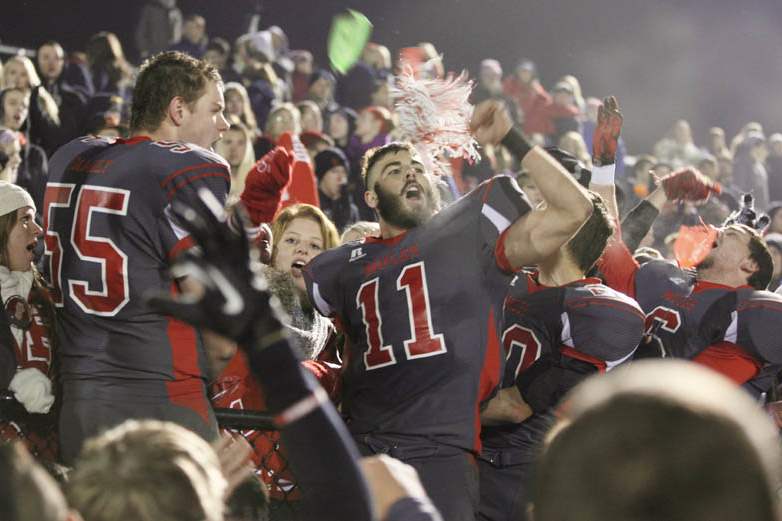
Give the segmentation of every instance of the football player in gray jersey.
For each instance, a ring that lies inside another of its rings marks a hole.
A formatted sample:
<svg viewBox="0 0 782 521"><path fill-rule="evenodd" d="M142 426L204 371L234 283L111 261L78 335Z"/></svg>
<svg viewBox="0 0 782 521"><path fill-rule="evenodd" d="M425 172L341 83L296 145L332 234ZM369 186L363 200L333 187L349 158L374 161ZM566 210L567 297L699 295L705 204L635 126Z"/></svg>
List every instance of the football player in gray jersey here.
<svg viewBox="0 0 782 521"><path fill-rule="evenodd" d="M223 115L224 105L222 80L213 66L178 52L166 52L149 59L141 68L134 92L131 118L132 138L111 140L89 136L74 140L57 151L52 158L43 211L47 265L60 320L63 394L60 434L64 461L71 462L85 439L128 418L151 418L176 422L211 440L216 434L216 423L205 393L206 357L203 341L213 342L215 348L231 350L234 344L148 309L142 296L149 291L187 291L188 279L172 279L167 270L168 261L191 245L189 237L171 218L170 206L173 201L188 201L200 188L210 192L216 205L224 205L230 185L229 165L209 149L229 126Z"/></svg>
<svg viewBox="0 0 782 521"><path fill-rule="evenodd" d="M312 260L304 269L309 294L320 313L337 318L348 340L347 366L343 375L343 411L352 434L365 454L388 453L413 465L418 470L425 488L446 520L473 520L478 503L477 474L474 457L480 448L479 406L499 384L501 363L499 337L502 303L510 281L509 267L534 263L554 252L576 232L593 209L584 189L543 149L530 146L513 125L501 104L486 102L475 108L473 131L480 142L505 144L517 155L540 188L548 206L532 210L512 178L493 178L439 212L433 182L412 145L394 142L365 155L365 201L379 216L381 236L327 251Z"/></svg>

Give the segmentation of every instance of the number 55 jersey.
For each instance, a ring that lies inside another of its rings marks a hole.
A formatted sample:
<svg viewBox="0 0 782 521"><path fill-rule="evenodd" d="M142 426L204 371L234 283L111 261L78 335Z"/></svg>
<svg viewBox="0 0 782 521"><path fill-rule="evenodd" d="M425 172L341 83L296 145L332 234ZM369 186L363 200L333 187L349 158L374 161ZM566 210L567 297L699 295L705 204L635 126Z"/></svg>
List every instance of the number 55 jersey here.
<svg viewBox="0 0 782 521"><path fill-rule="evenodd" d="M66 396L81 398L90 393L113 398L175 399L179 396L204 396L204 353L195 329L147 309L144 298L150 291L171 291L175 284L168 270L168 259L190 246L189 237L168 218L171 201L184 199L204 186L223 204L230 185L229 166L217 155L193 145L153 141L143 137L114 141L89 137L72 141L52 156L43 212L46 252L45 267L55 291L54 298L59 310L61 370Z"/></svg>
<svg viewBox="0 0 782 521"><path fill-rule="evenodd" d="M387 434L416 436L469 450L479 450L479 404L491 394L499 382L501 361L499 333L502 317L502 304L512 278L497 266L502 257L500 234L530 209L529 205L513 179L497 176L436 214L430 221L389 240L370 238L321 253L303 269L311 300L323 315L336 317L348 340L343 381L343 412L352 434Z"/></svg>

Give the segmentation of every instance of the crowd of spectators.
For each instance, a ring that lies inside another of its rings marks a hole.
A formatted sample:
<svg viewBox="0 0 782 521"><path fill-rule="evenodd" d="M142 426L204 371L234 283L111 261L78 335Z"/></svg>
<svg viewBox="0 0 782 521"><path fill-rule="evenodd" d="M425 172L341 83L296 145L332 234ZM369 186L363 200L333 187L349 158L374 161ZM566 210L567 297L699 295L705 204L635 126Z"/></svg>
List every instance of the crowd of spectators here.
<svg viewBox="0 0 782 521"><path fill-rule="evenodd" d="M44 203L51 156L62 146L79 137L130 138L131 105L150 102L132 97L140 65L127 61L122 45L132 45L145 60L163 51L178 51L212 64L222 76L227 126L213 149L230 167L229 205L245 201L252 222L269 224L264 273L306 367L336 404L340 401L344 335L308 302L303 266L323 251L379 234L378 215L365 197L366 153L399 139L392 91L396 75L411 70L420 78L444 79L449 69L433 44L425 41L398 51L370 41L352 69L343 76L314 61L312 50L299 49L278 26L247 32L232 42L209 33L208 20L196 13L182 13L174 0L150 0L141 7L133 42L122 42L109 31L87 37L81 49L65 49L55 40L42 40L33 56L7 56L0 66L0 181L24 189L27 195L0 186L0 211L11 208L0 217L0 246L11 248L8 232L29 208L29 249L40 263ZM634 375L583 384L601 399L577 401L561 421L566 434L557 437L541 462L545 471L531 496L541 519L727 519L779 519L777 501L771 497L782 466L776 445L770 442L771 425L737 389L691 368L641 365ZM46 314L56 314L49 302L41 313L48 352L0 371L10 379L35 367L36 393L15 397L37 421L16 430L12 421L0 420L0 437L19 441L61 482L56 485L18 445L0 447L0 518L54 520L173 519L305 519L298 504L307 492L307 477L292 474L278 431L258 427L232 430L252 447L252 472L246 470L247 444L224 442L213 450L202 439L179 427L154 421L127 422L87 442L73 471L60 466L53 416L58 409L56 332ZM770 216L764 238L773 259L772 292L782 281L782 135L750 121L732 138L719 126L698 137L682 118L657 142L631 151L620 138L615 159L615 184L620 218L653 193L660 180L681 169L697 170L721 188L706 203L671 199L660 206L657 219L636 246L646 257L676 260L676 245L692 229L707 224L718 226L739 209L745 193L753 194L755 209ZM540 78L534 61L523 57L507 66L490 57L477 64L472 104L497 100L529 143L566 152L584 170L593 170L593 141L603 100L583 93L578 78L566 74L558 78ZM544 201L540 190L506 140L482 147L480 160L449 159L450 175L435 182L443 203L453 202L495 176L514 177L534 208ZM361 462L377 517L384 519L438 519L414 471L384 456ZM265 411L267 402L249 354L211 351L209 393L213 407ZM653 474L650 500L629 482L605 484L628 495L603 508L580 508L602 492L589 483L593 470L610 466L620 469L618 481L635 472ZM649 501L664 503L677 487L696 490L694 502L724 499L693 517L666 510L656 518L629 512ZM634 450L651 453L644 469L630 468L620 451L603 457L597 424L634 440ZM714 461L734 449L742 463L718 486L749 482L732 500L696 480L706 474L722 472ZM669 420L675 425L665 435L688 439L680 453L643 432ZM686 456L694 477L666 483L662 473L674 474L665 451ZM669 373L705 382L699 393L677 396L665 383ZM10 264L7 252L0 252L0 292L9 291L2 277L32 268ZM712 389L738 409L704 404L703 389ZM699 436L705 437L724 429L712 448L692 455ZM35 268L25 291L48 285ZM415 498L417 509L403 510L399 498ZM0 320L0 329L19 327L16 321ZM15 340L0 330L0 347ZM288 175L259 177L262 173L288 170ZM591 441L586 456L580 444L584 438Z"/></svg>
<svg viewBox="0 0 782 521"><path fill-rule="evenodd" d="M282 133L289 132L307 148L324 208L341 230L353 222L375 218L364 204L359 176L361 158L368 149L394 139L394 113L388 90L402 61L393 62L391 50L379 43L368 43L359 62L345 75L336 76L323 64L315 64L310 50L292 49L284 30L275 26L243 35L232 43L218 36L208 36L206 19L196 13L183 16L175 1L163 0L144 4L133 42L142 58L163 50L178 50L213 63L220 71L225 84L226 112L232 127L219 152L230 161L238 194L248 166L278 143ZM42 42L33 59L15 55L4 61L0 114L3 128L21 132L20 144L3 144L9 149L20 146L21 163L13 178L7 165L4 179L16 180L41 203L46 176L47 158L61 145L85 132L117 137L126 134L135 67L126 60L123 45L113 33L103 32L91 36L82 50L65 50L55 41ZM693 166L723 185L725 192L705 210L685 205L670 205L646 242L667 256L681 221L717 223L737 207L738 194L752 191L758 210L773 210L782 198L782 133L767 133L759 123L749 122L730 140L721 127L714 127L698 141L686 120L678 120L664 137L642 149L626 151L622 144L616 165L624 212L651 191L656 179L680 167ZM503 99L516 121L533 142L558 147L576 157L589 169L591 143L600 99L583 95L578 78L566 74L545 86L533 61L523 58L509 71L495 59L488 58L478 64L473 102L488 98ZM521 171L502 148L486 149L478 165L454 164L454 180L448 184L454 198L494 174ZM329 158L345 158L346 177L316 172L315 154L331 147ZM421 59L438 56L433 44L423 43L399 56ZM445 70L441 62L422 71L423 75L442 75Z"/></svg>

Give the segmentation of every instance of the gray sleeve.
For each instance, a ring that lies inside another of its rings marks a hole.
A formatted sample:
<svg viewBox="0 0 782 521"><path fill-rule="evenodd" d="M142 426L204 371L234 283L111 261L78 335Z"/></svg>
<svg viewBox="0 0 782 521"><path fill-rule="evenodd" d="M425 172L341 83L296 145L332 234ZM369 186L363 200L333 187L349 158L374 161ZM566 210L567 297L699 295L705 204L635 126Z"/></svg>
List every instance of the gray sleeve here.
<svg viewBox="0 0 782 521"><path fill-rule="evenodd" d="M659 213L659 212L652 204L645 200L643 200L638 204L625 216L621 223L621 238L631 253L635 251L652 226Z"/></svg>

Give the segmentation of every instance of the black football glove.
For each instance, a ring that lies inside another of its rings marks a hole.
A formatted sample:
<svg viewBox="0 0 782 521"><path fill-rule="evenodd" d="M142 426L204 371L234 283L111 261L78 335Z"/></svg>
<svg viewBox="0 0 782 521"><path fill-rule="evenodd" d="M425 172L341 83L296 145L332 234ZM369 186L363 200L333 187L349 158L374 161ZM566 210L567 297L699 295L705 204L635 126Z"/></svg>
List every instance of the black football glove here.
<svg viewBox="0 0 782 521"><path fill-rule="evenodd" d="M251 247L245 226L232 226L221 205L211 192L203 188L188 206L175 200L172 210L181 227L189 232L198 248L194 248L178 257L171 268L171 273L177 278L187 276L203 286L203 293L199 295L184 294L176 298L162 294L153 295L148 298L148 305L160 313L169 315L199 328L209 329L246 347L267 347L285 335L277 299L268 292L266 281L261 272L261 258L259 250ZM249 221L243 211L239 210L238 217L244 225L249 225Z"/></svg>
<svg viewBox="0 0 782 521"><path fill-rule="evenodd" d="M722 225L725 226L736 224L740 224L745 225L762 233L770 223L770 218L765 214L760 213L754 209L754 199L751 193L746 193L742 195L739 209L732 213Z"/></svg>

